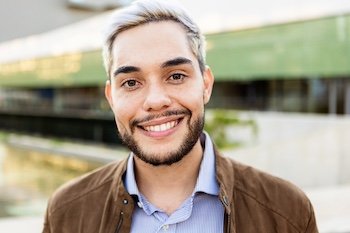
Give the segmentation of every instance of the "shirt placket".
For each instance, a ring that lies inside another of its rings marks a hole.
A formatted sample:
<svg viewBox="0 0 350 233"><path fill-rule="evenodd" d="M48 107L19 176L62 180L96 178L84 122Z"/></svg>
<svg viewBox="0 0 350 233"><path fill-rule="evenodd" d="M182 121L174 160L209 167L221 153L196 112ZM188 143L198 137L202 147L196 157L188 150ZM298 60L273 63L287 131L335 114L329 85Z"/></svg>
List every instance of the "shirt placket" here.
<svg viewBox="0 0 350 233"><path fill-rule="evenodd" d="M162 224L159 228L157 232L158 233L175 233L176 231L177 224L176 223L172 224L170 224L164 223L166 224Z"/></svg>
<svg viewBox="0 0 350 233"><path fill-rule="evenodd" d="M165 222L159 227L157 232L161 233L164 232L171 233L175 233L177 228L177 224L179 224L179 223L187 220L191 215L193 204L194 195L191 196L191 197L187 199L180 209L176 210L171 216L167 218ZM165 213L161 213L159 214L163 214L167 215Z"/></svg>

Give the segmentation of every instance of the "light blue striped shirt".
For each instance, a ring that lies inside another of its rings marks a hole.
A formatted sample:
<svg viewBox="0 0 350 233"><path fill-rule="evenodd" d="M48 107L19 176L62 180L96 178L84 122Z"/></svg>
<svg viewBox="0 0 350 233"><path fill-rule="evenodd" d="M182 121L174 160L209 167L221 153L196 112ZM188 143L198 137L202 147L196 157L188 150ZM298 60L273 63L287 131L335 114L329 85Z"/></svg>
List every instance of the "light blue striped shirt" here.
<svg viewBox="0 0 350 233"><path fill-rule="evenodd" d="M205 143L204 152L196 185L192 195L186 199L182 205L174 212L169 216L163 211L157 208L149 202L139 191L136 183L134 174L133 157L132 153L128 160L127 170L124 182L128 192L136 197L138 201L133 213L132 218L131 233L154 233L158 232L181 233L214 233L223 232L224 214L224 208L218 197L219 191L219 186L216 179L215 164L215 159L213 145L209 136L205 133Z"/></svg>

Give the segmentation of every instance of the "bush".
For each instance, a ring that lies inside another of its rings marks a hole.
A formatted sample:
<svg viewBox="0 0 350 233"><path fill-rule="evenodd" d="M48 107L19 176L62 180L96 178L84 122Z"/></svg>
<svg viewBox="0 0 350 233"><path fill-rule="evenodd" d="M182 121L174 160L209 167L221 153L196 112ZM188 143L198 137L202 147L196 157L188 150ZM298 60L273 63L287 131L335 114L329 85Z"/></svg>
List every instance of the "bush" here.
<svg viewBox="0 0 350 233"><path fill-rule="evenodd" d="M235 133L235 129L242 128L250 132L251 135L249 139L251 141L256 137L257 133L257 126L255 121L250 117L240 115L239 112L231 110L216 109L214 110L208 110L206 113L206 118L205 129L209 134L217 147L221 149L236 148L243 145L247 143L247 139L240 139L236 137L232 137Z"/></svg>

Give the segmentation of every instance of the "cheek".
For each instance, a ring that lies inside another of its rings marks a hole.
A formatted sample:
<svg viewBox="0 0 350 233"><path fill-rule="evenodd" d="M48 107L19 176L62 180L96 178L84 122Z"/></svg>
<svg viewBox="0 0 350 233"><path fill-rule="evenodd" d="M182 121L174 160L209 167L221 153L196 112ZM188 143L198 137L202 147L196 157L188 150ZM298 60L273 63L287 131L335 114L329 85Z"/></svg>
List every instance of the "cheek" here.
<svg viewBox="0 0 350 233"><path fill-rule="evenodd" d="M178 95L183 101L184 102L192 106L193 107L200 107L200 105L204 105L204 95L203 88L201 88L201 86L197 84L197 86L193 85L191 88L187 89L182 92L178 92Z"/></svg>
<svg viewBox="0 0 350 233"><path fill-rule="evenodd" d="M138 98L134 98L133 96L127 95L123 94L125 95L115 95L115 97L113 100L113 110L117 124L120 125L124 125L124 127L128 127L129 123L132 119L136 117L137 113L140 108L140 102Z"/></svg>
<svg viewBox="0 0 350 233"><path fill-rule="evenodd" d="M116 95L115 95L113 99L113 105L112 109L117 123L119 123L125 121L128 117L130 108L128 108L128 101L123 98L121 98Z"/></svg>
<svg viewBox="0 0 350 233"><path fill-rule="evenodd" d="M186 93L181 93L181 95L178 95L178 97L177 102L182 106L192 112L193 115L196 116L199 114L202 114L204 107L203 94L199 92L184 92Z"/></svg>
<svg viewBox="0 0 350 233"><path fill-rule="evenodd" d="M120 133L130 132L130 128L129 126L130 118L131 120L129 113L128 115L128 111L122 111L116 108L114 112L115 121L116 125L117 128Z"/></svg>

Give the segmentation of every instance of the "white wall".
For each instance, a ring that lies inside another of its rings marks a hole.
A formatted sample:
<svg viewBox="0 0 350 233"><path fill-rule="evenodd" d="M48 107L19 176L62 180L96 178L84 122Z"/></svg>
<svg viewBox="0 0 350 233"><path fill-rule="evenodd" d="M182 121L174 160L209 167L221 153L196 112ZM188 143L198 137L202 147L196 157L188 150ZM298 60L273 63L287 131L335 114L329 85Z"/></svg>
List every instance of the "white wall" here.
<svg viewBox="0 0 350 233"><path fill-rule="evenodd" d="M284 113L244 113L251 118L255 119L258 125L258 134L254 142L235 150L227 150L223 153L239 161L253 166L278 176L289 180L303 188L308 187L330 186L341 184L350 184L350 117L321 116L317 115L288 114ZM236 137L234 128L229 132Z"/></svg>

